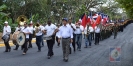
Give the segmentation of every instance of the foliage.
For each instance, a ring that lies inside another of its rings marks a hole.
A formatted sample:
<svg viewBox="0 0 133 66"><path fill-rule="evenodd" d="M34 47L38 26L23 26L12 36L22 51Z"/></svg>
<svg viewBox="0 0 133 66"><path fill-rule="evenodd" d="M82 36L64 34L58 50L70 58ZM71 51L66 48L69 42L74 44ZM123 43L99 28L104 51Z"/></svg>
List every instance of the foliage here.
<svg viewBox="0 0 133 66"><path fill-rule="evenodd" d="M125 10L129 18L133 18L133 0L114 0L119 3L121 7Z"/></svg>

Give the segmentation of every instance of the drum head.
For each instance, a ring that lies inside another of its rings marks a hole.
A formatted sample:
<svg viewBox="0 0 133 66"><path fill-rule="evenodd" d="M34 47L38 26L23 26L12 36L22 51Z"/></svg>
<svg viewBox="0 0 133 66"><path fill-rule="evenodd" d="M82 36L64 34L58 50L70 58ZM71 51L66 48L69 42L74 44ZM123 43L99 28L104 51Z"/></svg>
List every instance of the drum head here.
<svg viewBox="0 0 133 66"><path fill-rule="evenodd" d="M24 44L26 37L24 33L22 32L18 34L17 40L17 44L21 46Z"/></svg>

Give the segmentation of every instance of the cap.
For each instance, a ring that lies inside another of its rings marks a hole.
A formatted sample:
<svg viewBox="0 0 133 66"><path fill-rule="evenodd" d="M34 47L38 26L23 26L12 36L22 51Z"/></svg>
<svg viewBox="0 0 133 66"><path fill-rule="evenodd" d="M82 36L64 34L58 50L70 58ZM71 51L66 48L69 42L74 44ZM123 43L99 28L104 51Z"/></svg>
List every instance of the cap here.
<svg viewBox="0 0 133 66"><path fill-rule="evenodd" d="M68 19L67 18L63 18L62 21L66 21L67 23Z"/></svg>
<svg viewBox="0 0 133 66"><path fill-rule="evenodd" d="M8 24L8 22L6 21L3 23Z"/></svg>

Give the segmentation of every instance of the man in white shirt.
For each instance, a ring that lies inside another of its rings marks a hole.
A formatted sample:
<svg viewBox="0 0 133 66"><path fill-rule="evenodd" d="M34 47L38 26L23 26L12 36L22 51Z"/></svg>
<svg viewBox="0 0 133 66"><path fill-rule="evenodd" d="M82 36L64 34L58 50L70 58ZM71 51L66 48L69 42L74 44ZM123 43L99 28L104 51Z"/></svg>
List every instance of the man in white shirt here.
<svg viewBox="0 0 133 66"><path fill-rule="evenodd" d="M92 25L91 27L90 23L87 23L87 27L86 25L84 32L86 37L85 38L85 47L83 48L87 48L88 46L88 42L89 44L90 49L91 48L92 40L91 39L91 35L92 37L91 32L93 32L94 31Z"/></svg>
<svg viewBox="0 0 133 66"><path fill-rule="evenodd" d="M75 37L75 42L77 45L77 50L81 51L82 38L82 33L84 29L84 28L79 21L77 24L76 22L76 28L74 32L76 36Z"/></svg>
<svg viewBox="0 0 133 66"><path fill-rule="evenodd" d="M28 48L32 48L32 43L33 33L34 29L32 24L30 22L29 27L29 29L31 33L30 35L29 33L29 44Z"/></svg>
<svg viewBox="0 0 133 66"><path fill-rule="evenodd" d="M25 55L28 49L28 47L26 46L28 46L29 34L31 34L31 32L27 24L28 23L24 23L24 29L21 31L25 33L26 37L25 43L22 45L22 48L24 48L23 53L23 55Z"/></svg>
<svg viewBox="0 0 133 66"><path fill-rule="evenodd" d="M36 37L36 44L38 48L38 52L42 51L41 50L41 47L42 35L43 32L42 32L44 28L41 27L39 23L40 22L37 22L35 28L34 28L36 35L35 33Z"/></svg>
<svg viewBox="0 0 133 66"><path fill-rule="evenodd" d="M66 63L68 61L68 57L70 52L69 53L70 49L69 51L70 45L71 42L72 44L73 40L73 31L71 27L67 26L67 20L68 22L67 18L63 18L62 22L63 20L63 24L59 29L59 36L58 34L59 38L59 43L62 36L62 43L63 55L63 59Z"/></svg>
<svg viewBox="0 0 133 66"><path fill-rule="evenodd" d="M5 52L10 52L11 50L11 48L9 44L10 35L11 31L11 27L9 26L7 21L4 22L5 25L3 29L3 33L2 38L4 40L5 48L6 46ZM4 38L4 36L7 36L7 38Z"/></svg>
<svg viewBox="0 0 133 66"><path fill-rule="evenodd" d="M53 23L49 20L47 24L44 28L44 31L43 31L45 35L49 36L50 37L52 38L46 41L47 43L48 50L48 54L47 55L49 60L54 54L53 51L53 46L55 42L55 36L57 27L53 24L51 24Z"/></svg>
<svg viewBox="0 0 133 66"><path fill-rule="evenodd" d="M75 24L72 23L72 18L70 17L68 21L67 27L68 26L70 26L72 28L73 36L73 42L72 43L74 53L76 50L75 38L76 36L74 32L76 28ZM71 46L70 48L70 55L71 53Z"/></svg>
<svg viewBox="0 0 133 66"><path fill-rule="evenodd" d="M93 44L97 45L98 44L99 46L100 34L100 25L95 26L95 30L94 28L95 32L95 43Z"/></svg>

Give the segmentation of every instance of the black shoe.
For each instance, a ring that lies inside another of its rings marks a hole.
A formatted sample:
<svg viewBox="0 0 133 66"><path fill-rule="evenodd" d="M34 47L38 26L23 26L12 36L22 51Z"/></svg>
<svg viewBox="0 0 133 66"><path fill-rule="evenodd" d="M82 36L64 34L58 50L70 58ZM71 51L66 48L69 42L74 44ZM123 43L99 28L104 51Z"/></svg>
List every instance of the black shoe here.
<svg viewBox="0 0 133 66"><path fill-rule="evenodd" d="M28 48L33 48L29 46Z"/></svg>
<svg viewBox="0 0 133 66"><path fill-rule="evenodd" d="M48 56L48 60L49 59L52 57Z"/></svg>
<svg viewBox="0 0 133 66"><path fill-rule="evenodd" d="M68 59L65 59L65 62L68 62Z"/></svg>
<svg viewBox="0 0 133 66"><path fill-rule="evenodd" d="M12 50L19 50L15 48L15 49Z"/></svg>
<svg viewBox="0 0 133 66"><path fill-rule="evenodd" d="M51 56L52 57L54 54L51 55Z"/></svg>
<svg viewBox="0 0 133 66"><path fill-rule="evenodd" d="M6 52L8 52L8 50L3 51Z"/></svg>

